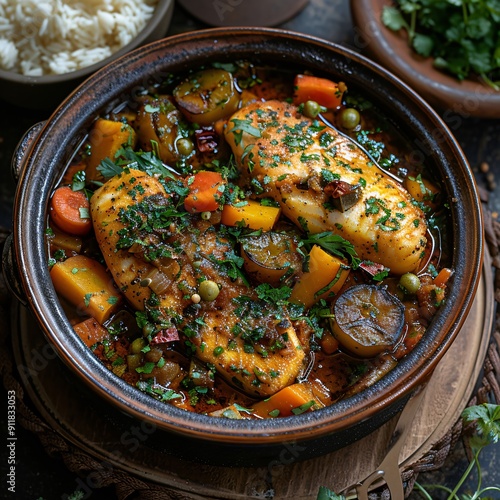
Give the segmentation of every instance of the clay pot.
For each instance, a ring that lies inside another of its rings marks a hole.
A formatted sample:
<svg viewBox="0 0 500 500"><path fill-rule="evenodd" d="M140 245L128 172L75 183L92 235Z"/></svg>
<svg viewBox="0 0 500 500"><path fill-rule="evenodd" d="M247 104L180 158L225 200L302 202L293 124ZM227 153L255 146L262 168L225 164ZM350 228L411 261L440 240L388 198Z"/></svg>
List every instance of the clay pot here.
<svg viewBox="0 0 500 500"><path fill-rule="evenodd" d="M345 446L375 430L400 410L413 392L431 376L434 369L455 338L472 304L482 268L483 234L480 204L472 173L456 141L439 116L410 88L382 68L353 51L310 36L266 28L219 28L178 35L149 44L108 65L93 75L62 103L48 121L29 134L16 155L20 175L14 210L13 234L4 254L5 272L13 290L29 308L47 338L72 373L107 404L158 429L155 436L167 452L215 464L242 465L267 463L279 454L285 443L299 443L301 447L300 459L311 458ZM46 226L48 200L71 154L78 146L94 117L121 102L148 82L156 81L164 76L218 61L233 61L238 59L314 73L347 82L347 86L363 90L415 145L415 152L424 157L428 168L439 176L446 191L450 207L454 273L445 305L440 309L422 340L412 352L400 361L394 370L365 391L320 410L288 418L261 420L232 420L191 413L157 401L122 381L103 366L75 333L66 318L50 280L44 236Z"/></svg>

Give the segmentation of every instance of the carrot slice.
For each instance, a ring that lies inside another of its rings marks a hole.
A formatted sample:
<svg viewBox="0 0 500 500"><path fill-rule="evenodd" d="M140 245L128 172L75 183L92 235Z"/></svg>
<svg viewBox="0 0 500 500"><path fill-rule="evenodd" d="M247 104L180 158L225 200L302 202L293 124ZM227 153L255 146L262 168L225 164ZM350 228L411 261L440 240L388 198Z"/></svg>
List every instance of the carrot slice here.
<svg viewBox="0 0 500 500"><path fill-rule="evenodd" d="M445 286L452 275L453 273L452 269L448 268L444 268L439 271L439 272L437 276L433 279L433 284L441 288Z"/></svg>
<svg viewBox="0 0 500 500"><path fill-rule="evenodd" d="M319 105L329 109L336 109L341 105L343 92L337 83L327 79L308 75L299 74L295 77L294 84L294 93L293 100L296 105L304 103L308 101L316 101Z"/></svg>
<svg viewBox="0 0 500 500"><path fill-rule="evenodd" d="M87 234L91 229L92 225L89 213L90 204L85 194L81 191L74 191L68 186L63 186L56 189L52 197L50 205L50 216L55 225L68 234L81 236Z"/></svg>
<svg viewBox="0 0 500 500"><path fill-rule="evenodd" d="M184 201L184 206L187 211L191 213L214 211L219 207L221 196L224 190L225 182L221 174L211 171L201 171L188 178L188 184L189 192Z"/></svg>

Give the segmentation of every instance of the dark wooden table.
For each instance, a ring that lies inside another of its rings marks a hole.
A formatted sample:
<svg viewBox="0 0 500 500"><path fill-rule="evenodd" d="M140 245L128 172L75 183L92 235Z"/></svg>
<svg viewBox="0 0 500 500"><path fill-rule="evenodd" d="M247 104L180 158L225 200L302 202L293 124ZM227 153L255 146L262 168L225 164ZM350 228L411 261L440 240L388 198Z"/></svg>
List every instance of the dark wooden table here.
<svg viewBox="0 0 500 500"><path fill-rule="evenodd" d="M59 457L50 457L34 433L17 426L16 468L16 495L9 494L4 474L0 485L0 498L33 499L42 498L46 499L67 498L82 482L77 476L69 471ZM495 218L500 212L500 185L494 180L500 173L500 120L486 120L464 116L455 116L447 122L458 139L476 175L477 182L489 195L488 208ZM15 184L10 175L10 162L13 150L24 132L32 125L47 118L51 111L33 111L17 108L6 102L0 100L0 226L10 227ZM362 52L362 47L357 46L351 21L348 0L310 0L308 6L297 16L279 27L317 36L330 41L346 45ZM467 463L462 445L460 441L439 471L419 475L419 482L453 485L466 467ZM485 485L500 485L500 443L485 449L482 461ZM168 35L207 27L176 6ZM115 499L114 490L110 488L89 490L84 498L101 499ZM5 437L6 408L7 402L6 391L2 388L3 404L0 419ZM0 470L6 470L5 440L0 455ZM475 477L466 482L468 487L475 489ZM418 498L414 492L411 497Z"/></svg>

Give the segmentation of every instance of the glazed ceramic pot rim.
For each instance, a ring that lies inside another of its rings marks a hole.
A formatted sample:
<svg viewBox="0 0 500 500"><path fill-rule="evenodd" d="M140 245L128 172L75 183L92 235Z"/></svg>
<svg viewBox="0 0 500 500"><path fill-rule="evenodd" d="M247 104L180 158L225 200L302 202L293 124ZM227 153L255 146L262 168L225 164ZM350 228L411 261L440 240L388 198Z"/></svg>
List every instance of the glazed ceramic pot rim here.
<svg viewBox="0 0 500 500"><path fill-rule="evenodd" d="M65 363L83 380L105 399L135 417L151 422L156 427L202 439L244 444L264 444L288 439L301 440L342 430L374 416L382 410L403 400L428 377L460 329L471 306L479 281L482 263L482 227L479 202L473 176L461 151L449 130L433 110L402 82L379 66L353 51L315 37L272 28L213 28L175 36L149 44L113 62L89 78L64 101L46 123L28 151L16 194L13 232L15 258L22 275L21 280L30 308L48 339ZM448 189L460 188L454 195L466 204L455 203L452 213L455 233L460 227L461 239L455 236L454 285L449 298L429 330L428 341L419 343L411 354L399 362L395 369L371 387L352 397L317 411L286 418L259 420L231 420L194 414L157 401L122 381L103 366L77 336L69 324L55 294L46 265L47 256L43 237L46 226L48 197L55 186L68 150L77 146L76 132L88 125L92 117L145 81L144 75L150 71L164 73L167 68L189 68L193 59L211 56L221 61L225 50L247 50L247 58L257 53L262 59L278 57L267 53L276 45L293 54L297 66L312 66L349 73L347 79L365 78L373 80L374 87L380 79L392 89L386 96L397 115L403 117L422 134L424 125L440 132L440 148L431 151L434 160L443 165L443 177ZM414 104L412 115L397 99L403 97ZM464 177L457 185L453 184L454 168ZM465 260L469 254L475 258L472 262ZM199 54L188 53L196 46Z"/></svg>

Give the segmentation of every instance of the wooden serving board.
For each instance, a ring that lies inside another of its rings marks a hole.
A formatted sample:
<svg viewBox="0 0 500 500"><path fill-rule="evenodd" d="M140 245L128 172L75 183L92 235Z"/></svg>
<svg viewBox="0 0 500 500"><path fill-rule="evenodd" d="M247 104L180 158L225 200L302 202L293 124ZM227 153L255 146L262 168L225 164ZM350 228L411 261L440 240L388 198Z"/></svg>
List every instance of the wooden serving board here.
<svg viewBox="0 0 500 500"><path fill-rule="evenodd" d="M15 314L13 342L14 353L27 393L45 421L65 439L92 457L122 471L163 486L170 494L164 498L194 499L275 499L315 500L320 484L338 492L369 475L384 457L389 439L396 423L394 418L368 436L345 448L312 460L300 461L301 445L284 447L278 459L271 462L265 467L253 468L233 468L194 464L171 456L158 446L157 433L163 431L141 427L141 423L105 404L73 376L48 345L29 313L19 306ZM486 256L484 269L475 300L467 319L456 339L437 367L429 383L400 457L400 466L407 467L425 455L453 426L473 395L476 382L480 374L490 339L494 315L493 281L489 257Z"/></svg>

